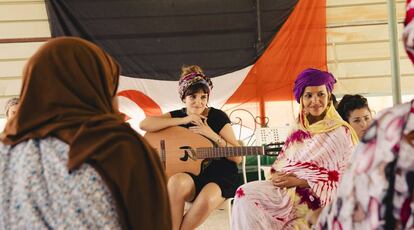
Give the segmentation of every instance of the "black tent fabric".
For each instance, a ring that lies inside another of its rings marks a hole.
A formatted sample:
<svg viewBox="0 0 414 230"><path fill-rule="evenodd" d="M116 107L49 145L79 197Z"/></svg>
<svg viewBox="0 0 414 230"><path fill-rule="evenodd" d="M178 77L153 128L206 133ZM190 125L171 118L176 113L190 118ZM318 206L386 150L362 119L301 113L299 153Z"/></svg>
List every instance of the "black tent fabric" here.
<svg viewBox="0 0 414 230"><path fill-rule="evenodd" d="M282 26L296 5L299 0L201 0L197 1L187 0L158 0L154 1L138 0L45 0L51 28L52 37L65 36L77 36L91 41L102 47L116 59L122 67L122 75L131 77L164 80L177 80L180 67L184 64L198 64L206 70L206 74L212 77L230 73L255 63Z"/></svg>

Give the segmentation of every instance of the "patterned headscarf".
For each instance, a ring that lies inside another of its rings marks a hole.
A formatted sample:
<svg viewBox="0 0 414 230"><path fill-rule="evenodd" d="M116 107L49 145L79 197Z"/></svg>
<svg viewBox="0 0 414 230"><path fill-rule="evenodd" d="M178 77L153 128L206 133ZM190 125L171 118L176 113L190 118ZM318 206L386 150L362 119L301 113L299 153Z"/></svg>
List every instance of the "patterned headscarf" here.
<svg viewBox="0 0 414 230"><path fill-rule="evenodd" d="M184 98L185 93L189 87L195 84L203 84L207 86L209 90L208 94L209 93L210 93L213 87L212 80L211 82L210 78L201 73L193 72L191 73L186 75L182 77L181 78L179 81L179 94L182 101Z"/></svg>
<svg viewBox="0 0 414 230"><path fill-rule="evenodd" d="M336 80L332 74L328 72L319 70L318 69L308 68L299 74L295 82L294 90L293 90L295 98L298 103L300 103L300 98L304 90L307 86L315 86L326 85L328 91L331 93L336 82Z"/></svg>

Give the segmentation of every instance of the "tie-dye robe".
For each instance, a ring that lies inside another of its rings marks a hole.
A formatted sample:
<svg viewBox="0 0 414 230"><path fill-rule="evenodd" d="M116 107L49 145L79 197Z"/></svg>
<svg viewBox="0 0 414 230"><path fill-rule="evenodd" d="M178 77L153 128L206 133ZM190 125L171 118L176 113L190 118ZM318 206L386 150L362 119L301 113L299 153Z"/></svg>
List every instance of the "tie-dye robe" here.
<svg viewBox="0 0 414 230"><path fill-rule="evenodd" d="M294 173L298 178L307 180L310 188L302 188L296 187L285 189L276 187L271 181L257 181L246 184L238 188L235 199L232 212L232 229L290 229L294 228L303 229L309 228L305 219L306 215L330 202L335 193L343 172L347 166L348 162L353 150L353 143L351 137L350 130L343 125L331 131L312 135L310 133L300 130L294 131L288 138L281 152L272 167L273 171Z"/></svg>

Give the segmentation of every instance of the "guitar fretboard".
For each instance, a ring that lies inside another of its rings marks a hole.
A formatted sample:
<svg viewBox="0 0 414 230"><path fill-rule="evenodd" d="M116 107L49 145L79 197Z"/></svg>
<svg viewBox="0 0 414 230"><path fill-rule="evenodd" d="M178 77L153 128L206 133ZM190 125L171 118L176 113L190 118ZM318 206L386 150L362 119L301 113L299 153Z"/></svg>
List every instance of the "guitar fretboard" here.
<svg viewBox="0 0 414 230"><path fill-rule="evenodd" d="M264 147L262 146L246 146L242 147L218 147L210 148L212 147L202 148L196 148L195 153L196 157L199 159L209 158L224 157L238 156L257 155L264 155Z"/></svg>

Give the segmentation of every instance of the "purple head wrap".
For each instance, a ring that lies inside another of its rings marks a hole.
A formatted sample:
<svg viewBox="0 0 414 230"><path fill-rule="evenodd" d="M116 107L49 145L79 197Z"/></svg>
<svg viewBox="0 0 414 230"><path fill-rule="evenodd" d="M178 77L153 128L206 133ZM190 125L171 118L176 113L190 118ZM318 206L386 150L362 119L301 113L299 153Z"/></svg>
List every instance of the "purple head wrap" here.
<svg viewBox="0 0 414 230"><path fill-rule="evenodd" d="M207 86L209 90L208 94L209 93L213 87L212 80L211 82L210 78L200 73L194 72L191 73L186 75L182 77L181 78L179 81L179 94L181 99L183 100L184 98L185 93L189 87L195 84L203 84Z"/></svg>
<svg viewBox="0 0 414 230"><path fill-rule="evenodd" d="M300 103L300 98L306 86L315 86L326 85L328 91L331 93L336 82L336 80L332 74L328 72L319 70L318 69L308 68L302 72L298 75L295 81L295 85L293 90L295 98L298 103Z"/></svg>

